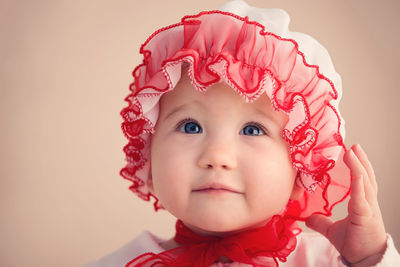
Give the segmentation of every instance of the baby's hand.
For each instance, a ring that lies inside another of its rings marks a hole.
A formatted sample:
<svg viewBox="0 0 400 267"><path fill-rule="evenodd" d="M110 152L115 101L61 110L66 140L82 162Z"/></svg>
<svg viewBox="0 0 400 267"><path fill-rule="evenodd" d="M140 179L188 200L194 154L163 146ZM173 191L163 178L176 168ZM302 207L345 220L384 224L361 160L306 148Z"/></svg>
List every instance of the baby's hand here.
<svg viewBox="0 0 400 267"><path fill-rule="evenodd" d="M350 266L370 266L379 262L386 248L386 233L377 198L377 184L372 166L365 153L359 145L355 145L345 153L344 158L346 165L350 168L353 178L351 185L352 186L348 208L348 216L341 220L334 222L328 217L321 215L313 215L306 221L306 225L324 235L336 248L345 260L352 264Z"/></svg>

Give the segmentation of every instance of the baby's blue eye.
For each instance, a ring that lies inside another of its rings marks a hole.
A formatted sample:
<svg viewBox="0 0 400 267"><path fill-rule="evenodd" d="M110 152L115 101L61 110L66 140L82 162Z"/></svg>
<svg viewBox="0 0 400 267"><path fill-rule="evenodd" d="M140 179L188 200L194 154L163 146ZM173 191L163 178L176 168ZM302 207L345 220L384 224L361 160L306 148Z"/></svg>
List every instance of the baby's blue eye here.
<svg viewBox="0 0 400 267"><path fill-rule="evenodd" d="M251 124L244 127L240 132L240 134L244 135L257 136L261 135L265 135L266 133L260 126L254 125Z"/></svg>
<svg viewBox="0 0 400 267"><path fill-rule="evenodd" d="M178 129L181 133L182 132L189 134L197 134L202 133L202 129L200 125L197 123L192 121L188 121L188 122L181 123L178 127Z"/></svg>

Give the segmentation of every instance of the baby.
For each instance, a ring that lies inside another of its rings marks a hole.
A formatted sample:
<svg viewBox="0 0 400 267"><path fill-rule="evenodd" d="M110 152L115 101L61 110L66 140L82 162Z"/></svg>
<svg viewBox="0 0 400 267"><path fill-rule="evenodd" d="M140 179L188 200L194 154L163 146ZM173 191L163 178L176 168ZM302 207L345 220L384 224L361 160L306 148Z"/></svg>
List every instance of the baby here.
<svg viewBox="0 0 400 267"><path fill-rule="evenodd" d="M165 209L177 218L176 235L168 240L162 240L146 232L121 249L87 266L346 266L400 266L400 257L394 247L391 237L386 233L377 200L377 185L372 167L361 147L357 144L347 151L343 141L344 132L343 121L338 110L338 101L341 96L341 82L325 49L310 36L288 31L289 16L283 11L275 9L269 10L250 7L242 1L238 0L224 5L220 11L203 12L197 15L183 18L182 22L162 29L151 35L141 48L145 60L133 72L135 80L131 87L132 93L126 98L128 105L121 113L124 119L122 126L129 143L124 147L128 164L120 171L123 177L133 182L131 190L145 200L155 199L155 209ZM333 206L344 200L349 195L348 217L335 223L329 218ZM301 233L296 220L305 221L306 225L323 235Z"/></svg>

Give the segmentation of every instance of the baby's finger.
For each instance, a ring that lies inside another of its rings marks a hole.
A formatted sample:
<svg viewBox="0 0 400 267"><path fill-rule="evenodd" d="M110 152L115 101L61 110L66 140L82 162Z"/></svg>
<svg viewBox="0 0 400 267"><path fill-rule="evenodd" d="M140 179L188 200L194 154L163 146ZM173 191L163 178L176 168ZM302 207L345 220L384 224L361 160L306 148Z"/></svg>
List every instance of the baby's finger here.
<svg viewBox="0 0 400 267"><path fill-rule="evenodd" d="M366 199L365 194L364 187L365 189L364 182L364 177L353 176L351 183L351 197L349 201L348 207L348 211L350 216L351 221L355 224L360 225L365 222L365 218L369 217L371 212L370 206Z"/></svg>
<svg viewBox="0 0 400 267"><path fill-rule="evenodd" d="M358 158L364 167L368 174L370 184L371 184L375 191L376 193L377 191L377 185L375 173L371 163L368 159L367 155L360 145L358 144L352 147L355 154Z"/></svg>
<svg viewBox="0 0 400 267"><path fill-rule="evenodd" d="M306 221L306 226L320 233L329 239L328 234L329 229L332 224L333 224L333 220L328 217L318 214L317 214L309 217Z"/></svg>
<svg viewBox="0 0 400 267"><path fill-rule="evenodd" d="M352 177L351 186L351 190L350 194L351 198L351 201L358 203L366 201L364 186L363 178L364 177L355 175L355 176Z"/></svg>
<svg viewBox="0 0 400 267"><path fill-rule="evenodd" d="M344 158L344 161L348 167L349 167L353 177L354 180L355 178L356 177L362 179L363 177L364 191L366 200L371 204L373 203L374 198L376 198L376 195L372 187L369 182L369 180L365 177L369 177L365 169L357 157L354 153L352 149L351 149L347 151Z"/></svg>

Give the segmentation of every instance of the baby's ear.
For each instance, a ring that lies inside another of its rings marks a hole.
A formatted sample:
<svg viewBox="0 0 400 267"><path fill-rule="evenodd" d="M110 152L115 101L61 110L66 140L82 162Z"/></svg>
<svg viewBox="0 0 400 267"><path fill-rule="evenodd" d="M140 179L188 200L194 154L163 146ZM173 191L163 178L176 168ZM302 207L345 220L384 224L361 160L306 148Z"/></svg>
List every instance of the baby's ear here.
<svg viewBox="0 0 400 267"><path fill-rule="evenodd" d="M154 189L152 177L151 173L149 173L149 176L146 182L146 184L150 193L154 195L155 195L154 193Z"/></svg>
<svg viewBox="0 0 400 267"><path fill-rule="evenodd" d="M301 186L297 184L297 179L296 179L293 186L292 192L290 198L290 199L295 200L299 199L302 195L304 191L304 188Z"/></svg>

